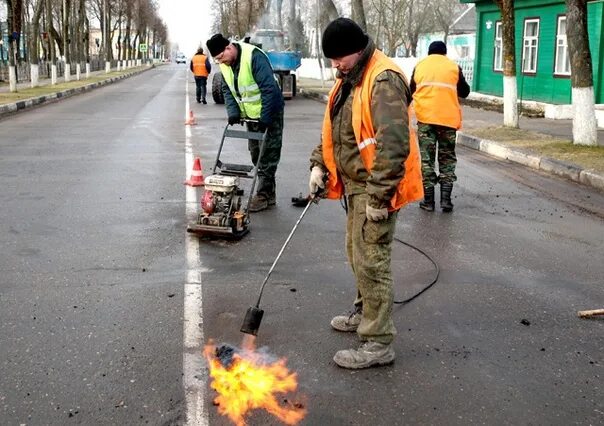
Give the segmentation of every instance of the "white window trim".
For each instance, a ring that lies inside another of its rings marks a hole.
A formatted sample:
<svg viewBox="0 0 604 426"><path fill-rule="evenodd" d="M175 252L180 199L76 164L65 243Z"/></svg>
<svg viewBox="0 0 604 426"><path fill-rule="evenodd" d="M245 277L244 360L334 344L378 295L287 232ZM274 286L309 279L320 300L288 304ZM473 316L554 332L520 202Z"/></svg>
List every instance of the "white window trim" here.
<svg viewBox="0 0 604 426"><path fill-rule="evenodd" d="M559 33L560 27L561 27L560 23L562 20L566 21L565 29L567 27L567 20L565 15L561 16L558 16L557 22L556 33L556 37L554 65L554 74L562 76L571 76L570 67L570 63L567 71L558 69L558 63L559 65L558 57L559 47L563 47L564 57L565 61L564 64L569 63L569 53L568 46L567 37L566 33L562 34Z"/></svg>
<svg viewBox="0 0 604 426"><path fill-rule="evenodd" d="M527 73L533 74L537 72L537 61L538 57L539 39L540 21L539 17L534 19L528 19L524 21L523 37L522 72ZM527 26L532 23L536 23L537 27L536 36L526 36ZM534 48L534 68L529 68L532 61L528 60L533 58L533 56L527 57L527 48L529 52ZM532 44L533 40L535 42L534 46Z"/></svg>
<svg viewBox="0 0 604 426"><path fill-rule="evenodd" d="M496 71L503 71L503 35L502 22L498 21L495 25L494 55L493 70ZM497 37L498 29L500 29L500 37Z"/></svg>

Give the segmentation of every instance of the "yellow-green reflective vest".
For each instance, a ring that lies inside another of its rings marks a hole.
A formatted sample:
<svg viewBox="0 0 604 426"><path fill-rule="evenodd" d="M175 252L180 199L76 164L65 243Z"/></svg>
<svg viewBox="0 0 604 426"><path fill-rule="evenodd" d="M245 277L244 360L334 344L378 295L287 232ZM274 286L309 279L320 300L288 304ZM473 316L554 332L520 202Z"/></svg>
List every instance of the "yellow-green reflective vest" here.
<svg viewBox="0 0 604 426"><path fill-rule="evenodd" d="M242 118L259 119L261 115L262 104L261 99L261 93L258 85L254 79L252 72L252 54L257 47L247 43L240 42L232 44L240 45L240 64L237 79L239 94L235 89L234 78L234 74L231 66L220 64L220 67L223 77L229 88L240 109ZM258 50L265 54L259 48Z"/></svg>

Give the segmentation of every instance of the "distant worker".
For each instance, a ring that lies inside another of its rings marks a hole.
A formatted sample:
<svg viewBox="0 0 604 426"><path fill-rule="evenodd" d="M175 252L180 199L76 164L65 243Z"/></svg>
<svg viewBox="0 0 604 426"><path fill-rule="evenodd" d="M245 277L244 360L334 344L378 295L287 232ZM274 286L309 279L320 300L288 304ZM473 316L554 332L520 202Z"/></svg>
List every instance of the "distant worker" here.
<svg viewBox="0 0 604 426"><path fill-rule="evenodd" d="M451 195L456 176L455 172L457 160L455 151L456 137L456 130L461 127L462 116L458 97L465 98L470 94L470 88L464 77L462 70L456 63L446 57L447 50L444 41L435 41L430 44L427 57L419 62L414 69L411 79L410 88L413 99L413 105L418 123L418 134L422 160L422 173L425 198L420 204L420 208L427 211L435 211L435 184L440 184L441 193L440 206L443 212L450 212L454 209L451 200ZM435 171L435 158L438 149L438 158L439 176Z"/></svg>
<svg viewBox="0 0 604 426"><path fill-rule="evenodd" d="M208 57L204 53L202 47L199 47L196 53L193 57L190 64L190 68L194 75L196 86L196 97L197 103L207 104L206 100L207 86L207 78L211 71L211 65Z"/></svg>
<svg viewBox="0 0 604 426"><path fill-rule="evenodd" d="M310 194L316 194L318 188L325 188L326 197L332 199L344 197L347 203L346 251L356 282L354 309L350 314L336 316L330 321L333 329L344 332L357 332L362 343L358 349L339 350L333 359L341 368L356 369L389 364L394 361L395 355L392 343L396 334L392 313L394 299L391 266L391 246L395 232L398 211L406 204L422 199L422 187L419 148L410 133L408 110L410 91L404 74L397 65L376 47L374 43L355 22L347 18L338 18L327 26L322 37L323 54L331 59L332 67L337 69L337 78L326 107L322 130L322 142L311 154Z"/></svg>
<svg viewBox="0 0 604 426"><path fill-rule="evenodd" d="M276 204L276 183L275 176L281 155L283 126L284 101L280 88L275 80L273 70L267 55L260 49L254 45L242 42L231 42L220 34L215 34L207 42L208 49L213 58L219 63L223 78L222 88L226 105L229 125L240 123L242 119L258 120L255 122L247 122L248 131L266 132L265 144L258 170L258 191L250 201L249 210L253 212L262 211ZM249 140L248 146L253 164L257 165L260 152L260 140Z"/></svg>

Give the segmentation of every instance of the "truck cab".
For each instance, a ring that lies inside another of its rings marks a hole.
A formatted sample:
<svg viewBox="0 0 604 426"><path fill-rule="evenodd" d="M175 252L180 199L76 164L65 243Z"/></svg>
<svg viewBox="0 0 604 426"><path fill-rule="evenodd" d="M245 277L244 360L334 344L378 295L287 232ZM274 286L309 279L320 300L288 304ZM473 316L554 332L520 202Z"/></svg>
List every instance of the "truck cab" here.
<svg viewBox="0 0 604 426"><path fill-rule="evenodd" d="M243 40L260 48L266 53L268 57L285 99L291 99L295 96L297 91L295 70L301 66L301 53L288 50L286 46L288 45L286 35L283 31L272 29L258 29ZM214 74L212 84L212 93L214 101L220 104L224 103L224 100L221 89L222 83L222 78L221 74Z"/></svg>

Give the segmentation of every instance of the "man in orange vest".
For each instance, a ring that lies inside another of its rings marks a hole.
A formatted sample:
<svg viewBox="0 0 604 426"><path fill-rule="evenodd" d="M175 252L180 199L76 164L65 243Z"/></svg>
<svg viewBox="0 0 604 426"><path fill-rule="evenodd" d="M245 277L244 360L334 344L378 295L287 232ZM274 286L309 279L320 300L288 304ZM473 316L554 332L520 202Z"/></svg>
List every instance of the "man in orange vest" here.
<svg viewBox="0 0 604 426"><path fill-rule="evenodd" d="M354 21L339 17L327 26L322 37L322 50L337 70L337 79L330 93L322 127L322 143L315 148L311 156L310 194L316 194L319 188L324 188L326 197L333 199L344 197L347 204L346 251L355 276L357 292L353 311L347 315L340 315L332 318L331 325L336 331L356 332L363 343L359 348L338 351L333 359L342 368L356 369L388 364L394 361L395 355L392 344L396 331L392 318L393 296L391 265L391 245L395 231L398 210L407 203L417 201L423 197L419 149L410 128L408 114L409 88L403 72L376 47L374 43Z"/></svg>
<svg viewBox="0 0 604 426"><path fill-rule="evenodd" d="M207 104L206 100L207 86L207 78L211 71L211 65L208 57L203 52L203 48L199 47L196 53L193 57L190 63L190 68L194 75L196 86L196 97L197 103Z"/></svg>
<svg viewBox="0 0 604 426"><path fill-rule="evenodd" d="M446 57L447 50L444 42L440 41L431 42L429 47L428 56L417 64L412 75L410 88L413 96L413 103L418 123L418 131L422 162L422 171L425 196L419 207L427 211L434 211L435 205L434 187L439 182L441 191L440 206L443 212L450 212L454 209L451 200L451 195L453 184L456 180L455 170L457 161L455 152L456 132L461 126L461 110L458 97L466 98L470 92L470 88L463 75L461 68L453 61ZM435 158L438 149L438 156L439 176L435 171Z"/></svg>

